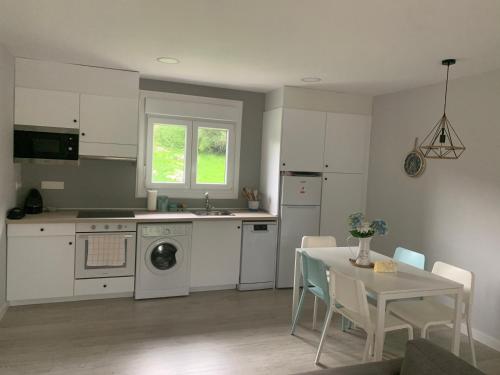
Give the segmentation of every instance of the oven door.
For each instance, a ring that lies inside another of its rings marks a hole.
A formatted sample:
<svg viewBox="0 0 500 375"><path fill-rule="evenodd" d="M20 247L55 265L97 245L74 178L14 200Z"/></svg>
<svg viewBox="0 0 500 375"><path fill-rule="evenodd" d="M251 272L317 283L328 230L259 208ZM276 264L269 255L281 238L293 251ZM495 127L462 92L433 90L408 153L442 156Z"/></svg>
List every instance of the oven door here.
<svg viewBox="0 0 500 375"><path fill-rule="evenodd" d="M14 157L16 161L54 160L62 160L75 161L79 158L78 154L79 138L78 134L58 132L44 132L33 130L25 130L29 127L21 128L17 127L14 131Z"/></svg>
<svg viewBox="0 0 500 375"><path fill-rule="evenodd" d="M108 277L134 276L135 266L136 236L136 232L107 232L105 233L81 233L76 235L75 272L75 278L78 279Z"/></svg>

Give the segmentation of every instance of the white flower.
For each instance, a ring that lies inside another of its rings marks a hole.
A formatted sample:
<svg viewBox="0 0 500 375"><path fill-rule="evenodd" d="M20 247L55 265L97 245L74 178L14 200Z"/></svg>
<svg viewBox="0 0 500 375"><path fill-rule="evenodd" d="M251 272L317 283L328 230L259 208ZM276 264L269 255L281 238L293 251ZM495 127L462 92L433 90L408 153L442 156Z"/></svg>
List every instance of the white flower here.
<svg viewBox="0 0 500 375"><path fill-rule="evenodd" d="M370 223L366 222L363 222L357 229L358 232L363 233L367 233L371 231L372 231L372 229Z"/></svg>

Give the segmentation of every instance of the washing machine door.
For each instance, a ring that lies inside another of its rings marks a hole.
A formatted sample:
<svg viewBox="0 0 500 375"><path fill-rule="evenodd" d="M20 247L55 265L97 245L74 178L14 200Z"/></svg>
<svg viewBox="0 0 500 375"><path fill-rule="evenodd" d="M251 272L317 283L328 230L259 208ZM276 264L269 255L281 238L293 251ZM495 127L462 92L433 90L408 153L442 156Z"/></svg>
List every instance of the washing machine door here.
<svg viewBox="0 0 500 375"><path fill-rule="evenodd" d="M158 274L163 274L173 272L182 264L184 256L182 247L174 239L162 239L151 244L145 254L145 264L151 272Z"/></svg>

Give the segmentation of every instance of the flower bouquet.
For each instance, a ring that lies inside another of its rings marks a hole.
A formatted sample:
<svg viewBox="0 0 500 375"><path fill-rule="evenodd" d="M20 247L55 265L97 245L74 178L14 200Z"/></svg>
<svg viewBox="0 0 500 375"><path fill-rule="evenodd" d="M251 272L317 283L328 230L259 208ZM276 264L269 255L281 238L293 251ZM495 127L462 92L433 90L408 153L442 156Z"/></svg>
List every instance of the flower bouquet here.
<svg viewBox="0 0 500 375"><path fill-rule="evenodd" d="M359 238L359 248L355 263L360 266L368 267L371 265L370 256L370 241L375 234L380 235L385 235L388 231L387 223L383 220L374 220L371 222L366 221L363 213L358 213L360 212L349 215L348 222L350 229L349 231L352 237Z"/></svg>

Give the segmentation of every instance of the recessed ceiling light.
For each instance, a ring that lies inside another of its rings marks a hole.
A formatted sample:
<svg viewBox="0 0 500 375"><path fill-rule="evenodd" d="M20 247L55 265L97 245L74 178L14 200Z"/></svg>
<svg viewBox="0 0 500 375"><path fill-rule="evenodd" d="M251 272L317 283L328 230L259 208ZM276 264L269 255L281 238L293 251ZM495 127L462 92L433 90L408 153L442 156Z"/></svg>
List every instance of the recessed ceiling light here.
<svg viewBox="0 0 500 375"><path fill-rule="evenodd" d="M321 81L321 78L317 77L304 77L303 79L302 77L302 82L313 83L313 82L317 82Z"/></svg>
<svg viewBox="0 0 500 375"><path fill-rule="evenodd" d="M171 57L158 57L157 60L159 62L167 64L178 64L180 61L178 59Z"/></svg>

